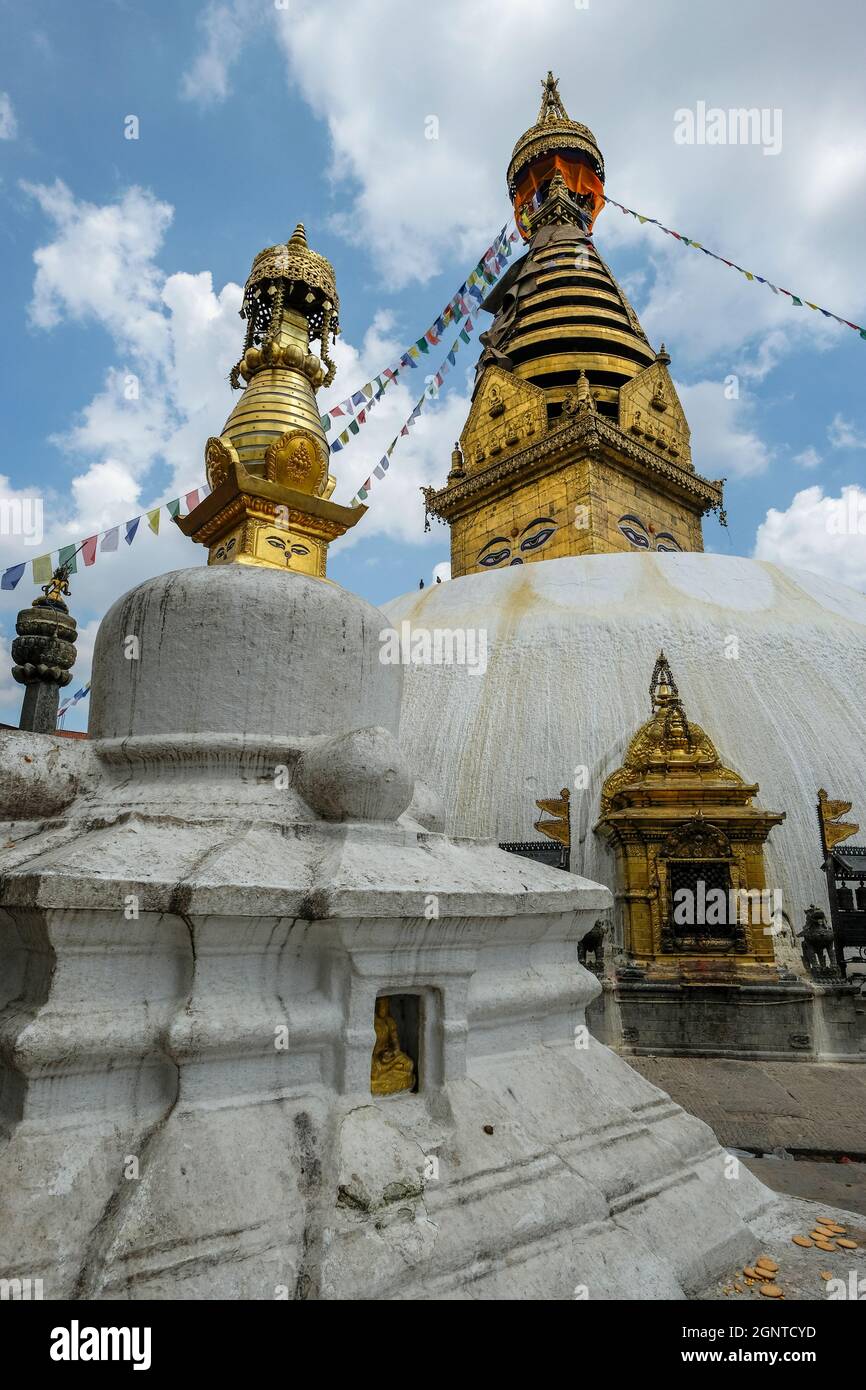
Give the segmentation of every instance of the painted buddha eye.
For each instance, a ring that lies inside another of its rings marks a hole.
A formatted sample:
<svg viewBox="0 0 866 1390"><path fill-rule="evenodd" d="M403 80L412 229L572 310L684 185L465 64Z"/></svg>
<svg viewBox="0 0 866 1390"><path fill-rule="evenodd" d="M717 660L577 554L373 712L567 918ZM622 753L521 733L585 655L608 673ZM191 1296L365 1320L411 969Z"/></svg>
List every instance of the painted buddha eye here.
<svg viewBox="0 0 866 1390"><path fill-rule="evenodd" d="M511 556L511 542L505 537L494 537L482 548L477 558L477 563L485 567L496 567ZM493 547L503 547L498 549Z"/></svg>
<svg viewBox="0 0 866 1390"><path fill-rule="evenodd" d="M301 544L293 544L291 547L291 553L298 555L305 555L310 554L309 548Z"/></svg>
<svg viewBox="0 0 866 1390"><path fill-rule="evenodd" d="M221 546L216 550L214 554L214 558L218 560L225 558L226 554L225 548Z"/></svg>
<svg viewBox="0 0 866 1390"><path fill-rule="evenodd" d="M550 538L557 528L552 518L543 518L535 518L523 531L523 538L520 543L520 551L525 552L534 551L542 547ZM538 531L532 530L536 527L541 527Z"/></svg>
<svg viewBox="0 0 866 1390"><path fill-rule="evenodd" d="M627 514L619 518L618 526L621 532L631 544L638 548L649 548L650 543L648 534L643 524L637 517Z"/></svg>
<svg viewBox="0 0 866 1390"><path fill-rule="evenodd" d="M660 552L680 552L681 548L673 536L668 533L658 533L656 549Z"/></svg>
<svg viewBox="0 0 866 1390"><path fill-rule="evenodd" d="M237 538L233 536L227 543L225 549L226 555L234 549L237 543Z"/></svg>
<svg viewBox="0 0 866 1390"><path fill-rule="evenodd" d="M267 543L277 548L281 548L284 552L286 548L286 543L281 538L270 536L272 537L267 537Z"/></svg>
<svg viewBox="0 0 866 1390"><path fill-rule="evenodd" d="M487 567L493 567L508 559L510 555L510 548L489 552L479 559L478 563Z"/></svg>

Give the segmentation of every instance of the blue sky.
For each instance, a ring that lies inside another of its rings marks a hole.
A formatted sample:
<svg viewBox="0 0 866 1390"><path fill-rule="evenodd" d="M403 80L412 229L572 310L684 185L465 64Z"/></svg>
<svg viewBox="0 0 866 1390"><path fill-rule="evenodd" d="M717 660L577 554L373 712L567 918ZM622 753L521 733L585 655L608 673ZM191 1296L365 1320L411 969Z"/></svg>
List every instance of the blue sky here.
<svg viewBox="0 0 866 1390"><path fill-rule="evenodd" d="M224 377L241 344L240 290L254 254L305 221L311 243L335 265L342 306L338 378L322 404L340 399L390 362L431 323L509 214L504 173L514 140L536 117L542 75L553 66L570 116L591 126L605 155L610 196L658 218L762 276L859 323L866 321L861 229L866 211L866 95L849 55L862 50L866 21L854 3L733 5L714 11L667 2L539 0L532 14L518 0L445 0L433 10L377 0L193 3L45 0L36 8L0 1L0 236L5 287L0 306L4 425L0 499L42 498L46 541L33 548L17 534L0 534L2 568L121 521L200 482L204 439L220 430L232 403ZM695 465L709 477L727 476L728 531L707 519L705 545L820 571L866 589L866 534L840 534L827 522L835 498L866 504L866 342L608 207L597 223L595 243L630 295L652 342L666 341L692 430ZM447 531L437 523L425 536L418 486L442 480L466 413L473 346L397 453L351 543L332 550L331 577L378 603L414 587L448 557ZM74 689L87 678L97 621L115 598L148 575L204 559L164 522L159 539L142 530L135 544L74 577L72 607L83 632ZM675 112L709 106L780 111L781 150L768 155L759 144L681 145L674 140ZM420 391L399 387L385 397L369 426L335 461L338 500L348 500L405 418ZM36 593L28 570L15 592L0 595L0 641L7 654L17 610ZM0 719L16 723L21 697L0 661ZM140 381L140 399L130 407L121 386L130 372ZM139 139L123 138L128 115L139 121ZM68 727L84 727L86 703L68 718Z"/></svg>

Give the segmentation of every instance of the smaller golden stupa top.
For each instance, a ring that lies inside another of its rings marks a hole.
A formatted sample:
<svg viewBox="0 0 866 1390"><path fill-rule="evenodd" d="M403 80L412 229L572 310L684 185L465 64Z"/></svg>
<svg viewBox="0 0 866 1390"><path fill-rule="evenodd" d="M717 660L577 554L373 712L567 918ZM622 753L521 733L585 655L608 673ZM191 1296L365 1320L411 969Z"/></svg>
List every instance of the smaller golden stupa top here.
<svg viewBox="0 0 866 1390"><path fill-rule="evenodd" d="M558 87L558 81L549 70L546 79L542 80L542 100L537 121L516 142L507 171L507 180L510 196L514 198L516 188L528 166L542 156L575 152L584 157L592 170L603 183L605 178L604 163L596 138L587 126L568 117Z"/></svg>
<svg viewBox="0 0 866 1390"><path fill-rule="evenodd" d="M241 316L247 323L242 355L230 374L233 388L247 383L220 436L211 436L205 447L205 464L211 492L188 516L176 518L183 532L209 548L208 564L238 563L290 570L325 578L327 545L359 521L366 508L344 508L329 501L337 481L329 472L329 449L315 397L317 387L330 385L337 370L329 352L339 330L339 305L333 268L329 261L309 248L305 228L300 222L286 243L268 247L256 255L245 285ZM311 352L311 343L318 340L322 357Z"/></svg>
<svg viewBox="0 0 866 1390"><path fill-rule="evenodd" d="M738 774L724 765L713 742L701 727L688 719L668 661L663 649L656 660L650 684L651 716L632 737L622 767L608 777L602 789L601 812L604 817L621 806L622 797L634 793L638 787L677 787L685 803L690 787L700 801L698 790L712 788L717 801L737 800L750 805L758 786L747 786Z"/></svg>

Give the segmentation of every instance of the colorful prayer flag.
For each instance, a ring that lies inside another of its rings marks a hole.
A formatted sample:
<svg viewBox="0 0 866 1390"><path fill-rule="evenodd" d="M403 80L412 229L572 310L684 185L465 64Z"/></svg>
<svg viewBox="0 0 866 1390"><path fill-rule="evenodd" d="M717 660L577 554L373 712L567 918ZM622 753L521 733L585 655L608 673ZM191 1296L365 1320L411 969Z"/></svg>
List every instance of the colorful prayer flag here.
<svg viewBox="0 0 866 1390"><path fill-rule="evenodd" d="M100 545L101 552L112 552L118 550L119 532L119 527L113 527L104 533Z"/></svg>
<svg viewBox="0 0 866 1390"><path fill-rule="evenodd" d="M82 541L81 551L85 566L90 566L95 562L98 536L94 535Z"/></svg>
<svg viewBox="0 0 866 1390"><path fill-rule="evenodd" d="M51 580L53 571L51 560L51 555L47 554L33 559L32 564L32 571L33 583L38 584L46 583Z"/></svg>
<svg viewBox="0 0 866 1390"><path fill-rule="evenodd" d="M4 570L0 583L0 587L4 590L14 590L21 578L26 567L26 562L24 562Z"/></svg>

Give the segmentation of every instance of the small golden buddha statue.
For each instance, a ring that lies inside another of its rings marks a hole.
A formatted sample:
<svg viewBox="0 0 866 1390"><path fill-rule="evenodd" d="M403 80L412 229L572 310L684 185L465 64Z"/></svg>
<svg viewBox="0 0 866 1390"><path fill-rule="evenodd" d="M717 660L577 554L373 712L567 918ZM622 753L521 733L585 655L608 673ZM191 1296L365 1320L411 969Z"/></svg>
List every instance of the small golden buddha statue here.
<svg viewBox="0 0 866 1390"><path fill-rule="evenodd" d="M387 1095L412 1089L415 1082L415 1068L412 1059L400 1050L398 1029L390 1010L390 999L385 995L376 1000L374 1022L376 1042L373 1049L371 1068L371 1092L377 1095Z"/></svg>

